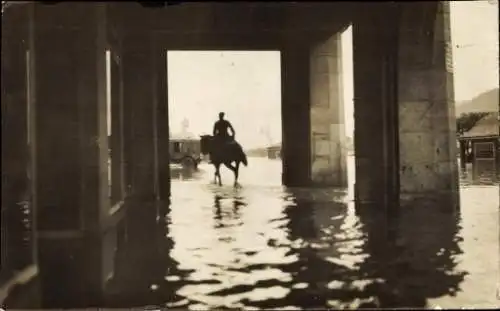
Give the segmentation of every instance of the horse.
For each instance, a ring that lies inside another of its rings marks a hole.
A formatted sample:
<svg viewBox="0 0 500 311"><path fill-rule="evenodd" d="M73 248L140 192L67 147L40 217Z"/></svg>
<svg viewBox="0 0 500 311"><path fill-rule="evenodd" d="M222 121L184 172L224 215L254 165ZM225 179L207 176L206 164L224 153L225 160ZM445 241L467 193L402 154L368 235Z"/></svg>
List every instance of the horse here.
<svg viewBox="0 0 500 311"><path fill-rule="evenodd" d="M209 135L201 135L200 145L202 154L206 155L209 154L211 162L215 166L214 182L217 182L217 177L220 187L222 184L220 173L220 165L223 164L235 174L235 178L234 185L236 186L238 183L239 167L242 162L246 167L248 164L247 158L242 148L236 141L222 142L213 136ZM232 162L235 162L235 166L231 166Z"/></svg>

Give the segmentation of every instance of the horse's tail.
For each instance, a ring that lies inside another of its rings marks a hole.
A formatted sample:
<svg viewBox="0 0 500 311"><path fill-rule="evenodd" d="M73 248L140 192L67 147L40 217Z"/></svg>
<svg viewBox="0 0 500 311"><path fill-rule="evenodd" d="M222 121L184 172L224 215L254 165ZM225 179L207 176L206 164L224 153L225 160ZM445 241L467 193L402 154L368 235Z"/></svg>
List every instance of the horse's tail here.
<svg viewBox="0 0 500 311"><path fill-rule="evenodd" d="M237 144L238 148L240 160L245 166L248 166L248 162L247 157L241 146L241 145Z"/></svg>
<svg viewBox="0 0 500 311"><path fill-rule="evenodd" d="M242 163L246 166L248 166L248 163L246 154L242 151L242 158L241 156L242 160L241 158Z"/></svg>

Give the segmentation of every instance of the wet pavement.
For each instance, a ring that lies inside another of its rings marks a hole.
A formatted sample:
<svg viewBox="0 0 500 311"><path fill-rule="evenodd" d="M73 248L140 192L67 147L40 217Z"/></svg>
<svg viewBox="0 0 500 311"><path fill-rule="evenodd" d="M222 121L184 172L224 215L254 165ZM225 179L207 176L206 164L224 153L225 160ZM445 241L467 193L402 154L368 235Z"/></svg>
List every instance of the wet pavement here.
<svg viewBox="0 0 500 311"><path fill-rule="evenodd" d="M383 206L372 206L360 213L353 201L352 189L292 189L281 186L281 161L250 157L248 168L241 168L240 187L232 187L233 175L224 168L221 172L224 185L220 187L213 184L213 167L203 163L196 172L179 169L172 170L172 203L158 214L159 225L130 227L135 239L126 251L120 254L114 281L109 288L108 307L129 307L154 306L195 310L216 309L290 309L388 307L479 307L492 308L500 305L497 294L500 273L499 256L499 186L494 184L476 184L466 175L462 176L460 212L453 216L428 203L407 207L395 226L379 216L384 214L376 211ZM352 177L354 164L351 157L349 167Z"/></svg>

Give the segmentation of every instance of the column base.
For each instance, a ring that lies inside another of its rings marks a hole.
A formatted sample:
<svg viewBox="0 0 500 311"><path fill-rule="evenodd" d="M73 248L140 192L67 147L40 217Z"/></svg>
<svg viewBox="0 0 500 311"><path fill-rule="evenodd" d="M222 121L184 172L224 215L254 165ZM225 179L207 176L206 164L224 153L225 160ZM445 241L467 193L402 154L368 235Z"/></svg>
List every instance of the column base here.
<svg viewBox="0 0 500 311"><path fill-rule="evenodd" d="M312 173L312 179L311 184L312 186L325 187L348 188L347 179L347 174L341 171L329 170L318 170Z"/></svg>
<svg viewBox="0 0 500 311"><path fill-rule="evenodd" d="M36 308L39 298L36 294L38 287L32 283L36 283L38 275L38 269L37 265L33 264L15 273L5 282L0 286L0 305L15 309ZM26 297L26 293L28 293L28 297Z"/></svg>
<svg viewBox="0 0 500 311"><path fill-rule="evenodd" d="M41 295L41 308L80 308L97 307L102 304L105 287L114 274L117 243L117 227L111 227L103 233L87 234L75 232L70 238L62 233L58 236L39 238L38 243L38 259Z"/></svg>
<svg viewBox="0 0 500 311"><path fill-rule="evenodd" d="M424 205L433 207L440 211L454 213L460 209L460 203L459 190L437 191L413 192L404 192L400 193L400 204L402 208L415 207Z"/></svg>

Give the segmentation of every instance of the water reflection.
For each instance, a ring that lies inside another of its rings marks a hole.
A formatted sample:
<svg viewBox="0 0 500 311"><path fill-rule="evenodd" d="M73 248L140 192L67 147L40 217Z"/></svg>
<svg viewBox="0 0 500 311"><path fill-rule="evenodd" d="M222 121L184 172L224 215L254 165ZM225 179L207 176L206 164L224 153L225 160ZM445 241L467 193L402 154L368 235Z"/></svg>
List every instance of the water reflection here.
<svg viewBox="0 0 500 311"><path fill-rule="evenodd" d="M347 191L335 189L287 189L279 185L280 162L263 160L259 165L261 174L273 172L278 176L274 179L245 170L241 177L242 188L211 185L212 168L206 165L190 175L178 174L172 185L172 202L161 228L137 243L126 261L129 265L117 275L115 295L107 304L117 307L152 305L200 310L235 308L252 309L291 308L425 307L446 302L446 297L463 297L462 285L478 284L478 278L468 278L478 264L470 260L464 264L464 248L473 249L464 234L462 215L450 216L434 206L421 203L406 207L396 223L389 223L379 212L385 206L372 206L360 209L369 212L358 213ZM466 294L461 301L471 303ZM487 204L496 204L493 199Z"/></svg>
<svg viewBox="0 0 500 311"><path fill-rule="evenodd" d="M170 176L172 180L177 180L182 181L186 180L187 181L192 180L199 176L200 172L196 169L192 167L186 166L182 166L178 165L180 166L172 166L170 170Z"/></svg>
<svg viewBox="0 0 500 311"><path fill-rule="evenodd" d="M241 189L227 185L220 187L212 184L213 168L205 164L198 170L172 169L172 194L170 206L140 201L127 203L127 244L119 248L114 279L108 287L104 307L141 307L152 305L160 307L197 309L283 309L393 307L428 307L439 306L443 308L472 307L490 308L498 305L497 292L499 269L498 219L499 183L482 175L476 178L470 165L461 176L461 214L443 213L436 203L415 202L402 207L397 219L386 218L380 211L388 206L359 206L354 203L352 189L322 189L286 188L281 186L280 162L264 159L251 159L252 169L242 169L240 177ZM16 299L10 297L4 303L10 308L25 307L26 301L16 304ZM231 183L232 173L222 170L223 181ZM354 166L352 157L348 166L352 173Z"/></svg>
<svg viewBox="0 0 500 311"><path fill-rule="evenodd" d="M500 181L500 170L496 170L495 160L483 160L479 161L475 161L474 166L471 162L466 164L465 169L461 170L460 175L460 182L462 187L479 186L483 185L484 186L498 185Z"/></svg>

